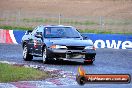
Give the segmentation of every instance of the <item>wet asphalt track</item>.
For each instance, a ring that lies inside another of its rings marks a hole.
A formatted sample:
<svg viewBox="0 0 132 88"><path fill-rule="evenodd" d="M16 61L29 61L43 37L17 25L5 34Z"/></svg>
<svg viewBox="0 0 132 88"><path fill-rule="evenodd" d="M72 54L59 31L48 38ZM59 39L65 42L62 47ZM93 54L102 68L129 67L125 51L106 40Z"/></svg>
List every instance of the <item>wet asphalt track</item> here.
<svg viewBox="0 0 132 88"><path fill-rule="evenodd" d="M52 63L48 64L43 64L42 62L42 58L34 58L33 61L24 61L22 58L22 50L21 45L14 45L4 44L0 44L0 60L3 61L8 61L22 63L38 65L44 65L46 67L56 68L61 70L75 72L73 73L77 73L77 70L80 65L82 65L86 72L86 73L91 74L108 74L112 73L117 74L130 74L132 77L132 50L128 50L106 49L97 49L97 52L96 59L93 65L85 65L81 62L71 61L52 61ZM87 84L82 87L91 88L132 88L132 82L129 84L96 84ZM81 87L77 85L72 87ZM67 88L69 88L68 86Z"/></svg>

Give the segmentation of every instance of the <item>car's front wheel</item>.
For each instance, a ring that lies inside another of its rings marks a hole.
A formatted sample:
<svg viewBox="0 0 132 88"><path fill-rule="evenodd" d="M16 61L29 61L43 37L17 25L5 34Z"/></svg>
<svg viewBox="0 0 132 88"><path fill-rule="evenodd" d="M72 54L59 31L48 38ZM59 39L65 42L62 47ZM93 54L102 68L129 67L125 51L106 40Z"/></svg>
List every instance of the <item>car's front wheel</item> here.
<svg viewBox="0 0 132 88"><path fill-rule="evenodd" d="M33 56L29 54L29 53L26 43L23 48L23 59L26 61L31 61L33 58Z"/></svg>

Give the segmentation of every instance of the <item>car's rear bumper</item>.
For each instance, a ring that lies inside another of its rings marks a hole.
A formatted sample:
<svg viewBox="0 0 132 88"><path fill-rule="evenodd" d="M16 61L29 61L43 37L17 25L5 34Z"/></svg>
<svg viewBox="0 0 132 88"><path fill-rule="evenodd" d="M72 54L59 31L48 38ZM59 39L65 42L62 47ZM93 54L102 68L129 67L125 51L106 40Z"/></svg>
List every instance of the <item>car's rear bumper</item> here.
<svg viewBox="0 0 132 88"><path fill-rule="evenodd" d="M96 54L96 51L91 49L92 50L72 50L58 49L49 49L51 48L47 49L47 54L48 52L49 57L56 58L62 58L71 59L75 59L75 58L78 59L83 59L81 58L86 59L88 59L88 56L89 58L90 56L89 60L91 57L91 59L95 59L94 58ZM72 58L73 56L74 58Z"/></svg>

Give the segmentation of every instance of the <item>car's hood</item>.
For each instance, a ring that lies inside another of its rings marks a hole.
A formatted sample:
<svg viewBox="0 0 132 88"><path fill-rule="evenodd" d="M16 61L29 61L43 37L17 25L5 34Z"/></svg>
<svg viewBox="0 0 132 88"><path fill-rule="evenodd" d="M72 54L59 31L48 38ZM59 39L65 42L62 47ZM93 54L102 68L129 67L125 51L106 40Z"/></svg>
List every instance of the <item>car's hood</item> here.
<svg viewBox="0 0 132 88"><path fill-rule="evenodd" d="M76 39L72 38L74 39L47 39L46 42L49 42L56 45L60 45L73 46L86 46L93 45L93 44L92 40L88 39L89 40L84 40Z"/></svg>

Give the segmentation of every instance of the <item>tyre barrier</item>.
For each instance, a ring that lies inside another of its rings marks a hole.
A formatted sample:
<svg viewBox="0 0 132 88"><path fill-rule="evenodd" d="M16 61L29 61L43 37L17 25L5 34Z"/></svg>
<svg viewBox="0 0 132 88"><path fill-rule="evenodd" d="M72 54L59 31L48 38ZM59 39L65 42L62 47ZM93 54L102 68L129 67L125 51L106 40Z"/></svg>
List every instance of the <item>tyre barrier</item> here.
<svg viewBox="0 0 132 88"><path fill-rule="evenodd" d="M98 48L107 48L122 49L132 49L132 36L131 34L127 35L129 34L98 34L86 33L82 33L82 35L87 37L91 39L94 44L95 47ZM21 40L23 35L24 35L26 31L20 30L8 30L0 29L0 43L15 44L21 44Z"/></svg>

